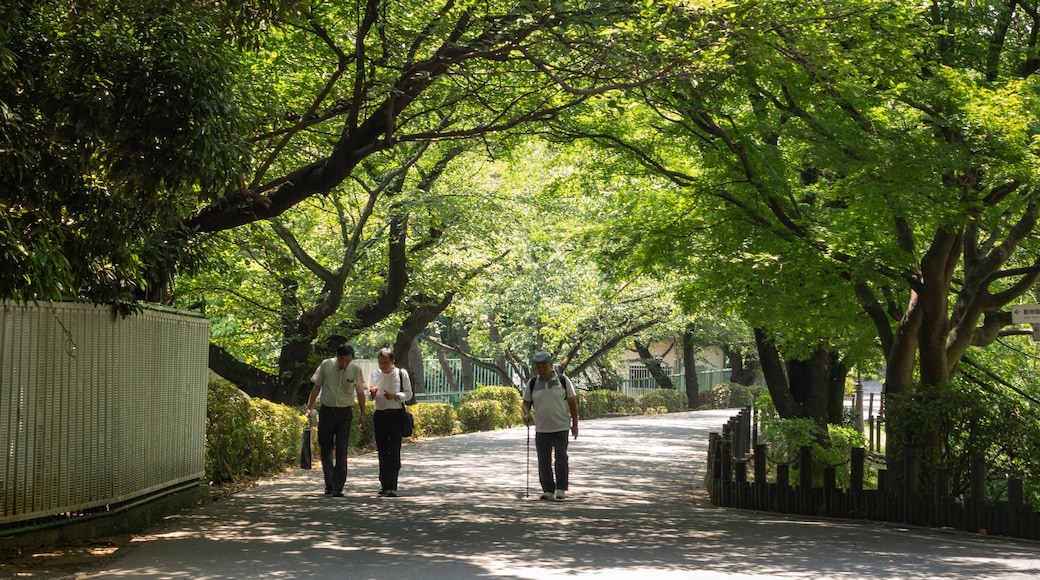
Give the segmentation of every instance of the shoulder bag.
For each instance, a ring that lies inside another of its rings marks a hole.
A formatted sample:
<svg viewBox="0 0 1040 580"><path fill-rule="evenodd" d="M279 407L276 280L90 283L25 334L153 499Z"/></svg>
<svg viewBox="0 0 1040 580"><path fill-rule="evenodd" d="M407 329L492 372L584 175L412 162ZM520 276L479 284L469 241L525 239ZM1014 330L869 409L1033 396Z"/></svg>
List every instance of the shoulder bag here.
<svg viewBox="0 0 1040 580"><path fill-rule="evenodd" d="M411 437L414 431L414 419L410 412L408 411L406 402L402 402L403 419L402 424L402 437ZM404 392L400 369L397 369L397 372L400 392Z"/></svg>

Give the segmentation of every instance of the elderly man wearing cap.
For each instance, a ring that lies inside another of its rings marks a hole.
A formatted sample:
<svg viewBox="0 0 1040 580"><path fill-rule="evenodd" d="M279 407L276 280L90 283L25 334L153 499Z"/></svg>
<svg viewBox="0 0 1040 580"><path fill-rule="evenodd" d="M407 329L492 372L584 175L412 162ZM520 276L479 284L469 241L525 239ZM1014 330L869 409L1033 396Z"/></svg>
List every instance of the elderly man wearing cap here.
<svg viewBox="0 0 1040 580"><path fill-rule="evenodd" d="M577 439L578 433L578 411L575 392L570 380L553 369L551 355L547 352L538 352L532 359L536 373L528 382L523 397L522 410L525 424L532 425L532 405L534 410L533 420L536 430L536 446L539 480L543 492L541 500L563 500L569 486L568 429ZM555 479L553 468L553 454L555 454Z"/></svg>

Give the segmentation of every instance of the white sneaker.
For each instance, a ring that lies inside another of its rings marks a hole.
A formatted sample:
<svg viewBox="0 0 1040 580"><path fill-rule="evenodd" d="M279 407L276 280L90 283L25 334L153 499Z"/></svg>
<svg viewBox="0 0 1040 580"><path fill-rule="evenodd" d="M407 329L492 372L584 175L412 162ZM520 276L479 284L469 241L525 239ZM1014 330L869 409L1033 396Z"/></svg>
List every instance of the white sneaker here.
<svg viewBox="0 0 1040 580"><path fill-rule="evenodd" d="M560 500L564 500L565 498L565 490L559 489L557 489L555 493L555 499Z"/></svg>
<svg viewBox="0 0 1040 580"><path fill-rule="evenodd" d="M553 500L555 495L551 492L545 492L542 494L540 499L545 500Z"/></svg>

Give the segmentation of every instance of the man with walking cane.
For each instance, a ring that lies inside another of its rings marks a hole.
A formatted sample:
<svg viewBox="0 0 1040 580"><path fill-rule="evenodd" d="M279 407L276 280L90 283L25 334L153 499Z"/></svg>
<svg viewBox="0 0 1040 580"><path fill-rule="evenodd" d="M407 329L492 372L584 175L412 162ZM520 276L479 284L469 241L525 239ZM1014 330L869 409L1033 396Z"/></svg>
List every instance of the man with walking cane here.
<svg viewBox="0 0 1040 580"><path fill-rule="evenodd" d="M542 490L541 500L563 500L569 487L568 429L576 440L578 433L578 411L575 391L570 380L553 369L551 355L547 352L539 352L531 359L537 374L528 381L523 397L522 411L525 424L529 426L533 423L535 427L535 441L539 480Z"/></svg>

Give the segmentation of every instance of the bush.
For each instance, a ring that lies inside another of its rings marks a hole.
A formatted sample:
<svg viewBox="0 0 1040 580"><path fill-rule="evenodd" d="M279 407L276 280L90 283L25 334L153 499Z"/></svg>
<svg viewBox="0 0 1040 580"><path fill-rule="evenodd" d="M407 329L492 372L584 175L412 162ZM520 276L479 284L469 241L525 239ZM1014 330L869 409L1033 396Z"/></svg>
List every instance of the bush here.
<svg viewBox="0 0 1040 580"><path fill-rule="evenodd" d="M493 419L491 423L498 426L492 428L505 428L523 425L521 408L522 400L519 390L510 386L482 386L475 390L465 392L461 397L459 403L460 417L462 421L461 409L469 403L484 401L493 401L499 404L501 416ZM463 420L464 429L467 424Z"/></svg>
<svg viewBox="0 0 1040 580"><path fill-rule="evenodd" d="M630 414L640 412L640 407L634 398L615 391L607 390L595 390L591 391L581 391L577 393L577 399L579 410L579 416L583 419L594 419L609 414L617 413Z"/></svg>
<svg viewBox="0 0 1040 580"><path fill-rule="evenodd" d="M506 427L502 423L505 414L501 403L496 400L474 400L465 402L460 401L457 413L463 432L474 432L494 430L500 427Z"/></svg>
<svg viewBox="0 0 1040 580"><path fill-rule="evenodd" d="M375 405L372 401L368 401L366 405L365 415L365 424L363 428L358 428L357 424L358 420L358 409L355 407L352 417L352 424L349 437L349 448L356 450L370 449L375 447L374 420ZM317 429L314 429L313 440L315 444L315 457L320 457L317 445Z"/></svg>
<svg viewBox="0 0 1040 580"><path fill-rule="evenodd" d="M637 399L637 403L644 414L659 413L681 412L688 410L688 398L686 394L675 389L659 389L654 391L646 393Z"/></svg>
<svg viewBox="0 0 1040 580"><path fill-rule="evenodd" d="M716 409L743 408L752 405L761 390L759 387L742 385L738 383L721 383L713 386L706 398L705 404L702 408Z"/></svg>
<svg viewBox="0 0 1040 580"><path fill-rule="evenodd" d="M456 411L452 405L443 403L419 403L408 407L415 421L414 437L444 436L451 435L455 429Z"/></svg>
<svg viewBox="0 0 1040 580"><path fill-rule="evenodd" d="M761 393L755 403L761 427L761 442L767 446L766 455L771 464L786 463L790 464L790 476L795 482L799 476L800 468L799 464L801 447L807 446L812 449L814 468L814 485L822 485L822 468L828 466L839 467L836 471L837 482L840 487L848 487L850 482L849 470L842 468L850 464L852 447L865 447L865 440L862 433L853 428L831 424L827 425L827 434L823 433L820 427L811 419L803 418L779 419L769 393Z"/></svg>
<svg viewBox="0 0 1040 580"><path fill-rule="evenodd" d="M306 418L293 408L274 404L262 399L251 399L233 385L223 380L209 384L206 427L206 476L211 482L218 484L245 478L258 478L277 473L297 461L303 427L307 425Z"/></svg>

